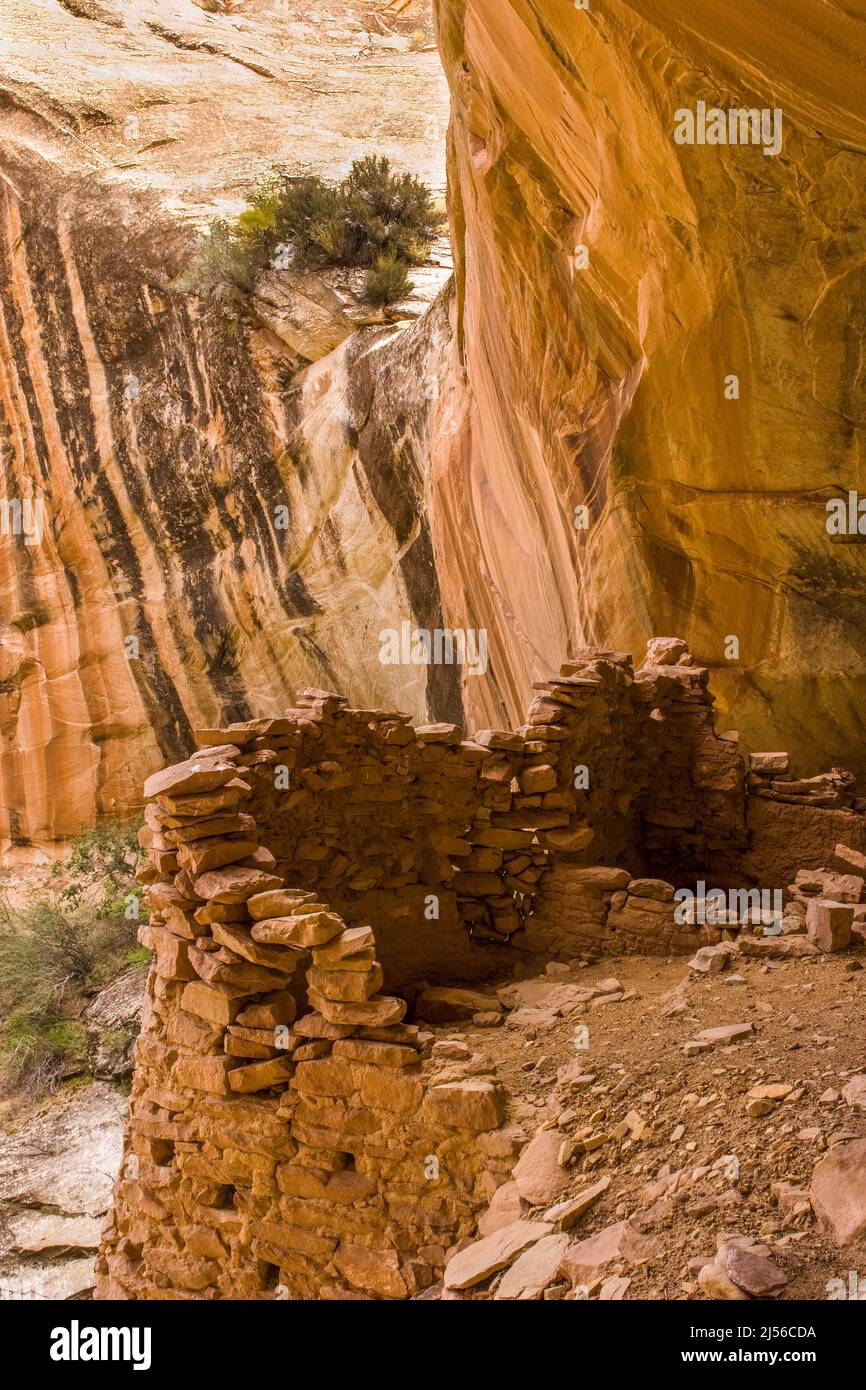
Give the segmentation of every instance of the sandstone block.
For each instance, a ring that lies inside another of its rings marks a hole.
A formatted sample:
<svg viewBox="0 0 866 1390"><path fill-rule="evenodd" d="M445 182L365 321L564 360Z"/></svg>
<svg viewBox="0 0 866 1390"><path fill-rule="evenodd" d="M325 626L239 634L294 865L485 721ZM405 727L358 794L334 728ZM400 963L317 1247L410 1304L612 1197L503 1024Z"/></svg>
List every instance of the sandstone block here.
<svg viewBox="0 0 866 1390"><path fill-rule="evenodd" d="M217 1027L224 1027L235 1021L242 997L236 991L227 986L219 984L208 984L199 980L186 985L181 998L181 1007L185 1011L203 1019Z"/></svg>
<svg viewBox="0 0 866 1390"><path fill-rule="evenodd" d="M497 896L503 892L503 883L501 878L494 874L458 870L454 875L454 886L457 892L472 897L484 897Z"/></svg>
<svg viewBox="0 0 866 1390"><path fill-rule="evenodd" d="M788 772L790 764L790 755L786 752L767 752L765 753L754 753L750 755L750 769L755 772L766 774L775 774Z"/></svg>
<svg viewBox="0 0 866 1390"><path fill-rule="evenodd" d="M473 829L470 833L471 844L492 848L503 849L525 849L531 846L533 839L533 832L527 831L498 828L494 826L478 829Z"/></svg>
<svg viewBox="0 0 866 1390"><path fill-rule="evenodd" d="M237 1023L248 1028L272 1029L278 1026L290 1024L295 1017L297 1005L293 996L288 991L277 991L245 1007L237 1015Z"/></svg>
<svg viewBox="0 0 866 1390"><path fill-rule="evenodd" d="M249 926L215 922L212 926L213 939L220 944L251 963L285 974L292 974L304 958L304 953L286 948L267 946L256 943L252 937Z"/></svg>
<svg viewBox="0 0 866 1390"><path fill-rule="evenodd" d="M488 1081L471 1080L444 1084L433 1087L428 1091L423 1108L432 1122L456 1129L465 1129L478 1132L497 1128L504 1115L504 1098L498 1087Z"/></svg>
<svg viewBox="0 0 866 1390"><path fill-rule="evenodd" d="M164 978L189 981L196 979L196 971L188 956L188 946L186 941L167 930L148 924L149 945L155 952L157 973Z"/></svg>
<svg viewBox="0 0 866 1390"><path fill-rule="evenodd" d="M808 939L823 952L828 953L845 949L850 943L854 918L853 908L849 905L820 899L808 902L806 919Z"/></svg>
<svg viewBox="0 0 866 1390"><path fill-rule="evenodd" d="M381 1251L344 1241L339 1246L334 1257L335 1264L346 1281L354 1288L365 1290L381 1299L396 1299L405 1297L407 1290L405 1281L400 1269L399 1258L396 1251Z"/></svg>
<svg viewBox="0 0 866 1390"><path fill-rule="evenodd" d="M268 1061L256 1062L248 1066L234 1067L228 1074L229 1085L234 1092L251 1093L286 1083L291 1078L294 1064L290 1058L279 1057Z"/></svg>
<svg viewBox="0 0 866 1390"><path fill-rule="evenodd" d="M330 970L312 966L306 974L310 987L329 1000L356 1003L368 1001L383 986L383 972L377 963L373 968L365 971L355 971L334 969Z"/></svg>
<svg viewBox="0 0 866 1390"><path fill-rule="evenodd" d="M231 813L192 821L166 832L166 838L175 845L200 841L215 837L255 833L255 819L247 814Z"/></svg>
<svg viewBox="0 0 866 1390"><path fill-rule="evenodd" d="M525 768L519 778L519 784L521 789L525 794L530 795L549 791L554 789L558 783L556 773L552 766L544 764L537 766Z"/></svg>
<svg viewBox="0 0 866 1390"><path fill-rule="evenodd" d="M293 1032L300 1037L319 1039L342 1039L347 1037L354 1031L352 1025L345 1025L341 1026L329 1023L318 1013L309 1012L296 1021L293 1027Z"/></svg>
<svg viewBox="0 0 866 1390"><path fill-rule="evenodd" d="M477 1285L508 1265L523 1251L551 1232L550 1224L540 1221L518 1221L493 1233L470 1245L452 1257L446 1267L444 1277L445 1287L451 1289L465 1289Z"/></svg>
<svg viewBox="0 0 866 1390"><path fill-rule="evenodd" d="M478 1231L480 1236L488 1236L518 1221L524 1209L524 1205L515 1183L510 1181L497 1188L490 1200L487 1211L483 1213L478 1222Z"/></svg>
<svg viewBox="0 0 866 1390"><path fill-rule="evenodd" d="M567 1199L544 1211L544 1219L562 1231L569 1231L595 1203L609 1187L611 1179L606 1175L597 1182L573 1198Z"/></svg>
<svg viewBox="0 0 866 1390"><path fill-rule="evenodd" d="M737 1041L751 1034L754 1030L754 1025L750 1022L738 1024L724 1025L703 1030L697 1034L697 1041L711 1046L724 1045Z"/></svg>
<svg viewBox="0 0 866 1390"><path fill-rule="evenodd" d="M234 904L243 903L256 894L280 886L281 880L275 876L253 868L230 867L205 873L195 880L195 892L202 899L225 904Z"/></svg>
<svg viewBox="0 0 866 1390"><path fill-rule="evenodd" d="M239 993L254 994L277 989L283 984L283 977L275 971L247 962L224 948L215 953L201 950L195 947L189 947L190 962L199 977L210 983L221 983L232 987Z"/></svg>
<svg viewBox="0 0 866 1390"><path fill-rule="evenodd" d="M821 1226L830 1233L839 1246L847 1245L866 1233L866 1138L844 1143L838 1143L818 1162L813 1171L810 1193L811 1203Z"/></svg>
<svg viewBox="0 0 866 1390"><path fill-rule="evenodd" d="M329 1000L310 987L309 999L314 1008L329 1022L337 1024L361 1024L369 1026L387 1026L401 1021L406 1011L405 1001L391 996L375 996L366 1003L345 1003Z"/></svg>
<svg viewBox="0 0 866 1390"><path fill-rule="evenodd" d="M352 1064L329 1058L297 1063L293 1080L293 1089L305 1095L347 1097L358 1088Z"/></svg>
<svg viewBox="0 0 866 1390"><path fill-rule="evenodd" d="M736 948L728 942L721 942L714 946L701 947L689 962L689 967L696 972L713 975L720 973L728 968L737 953Z"/></svg>
<svg viewBox="0 0 866 1390"><path fill-rule="evenodd" d="M569 1278L573 1286L587 1286L595 1282L606 1266L614 1261L632 1264L644 1263L653 1257L658 1247L655 1240L643 1236L631 1222L621 1221L602 1230L583 1241L570 1246L561 1260L561 1271Z"/></svg>
<svg viewBox="0 0 866 1390"><path fill-rule="evenodd" d="M567 877L569 887L578 885L602 891L614 891L627 888L632 880L630 872L624 869L591 866L575 868L569 867Z"/></svg>
<svg viewBox="0 0 866 1390"><path fill-rule="evenodd" d="M558 1157L562 1143L562 1133L558 1128L540 1130L525 1148L512 1173L512 1177L522 1198L534 1206L550 1203L570 1183L569 1171L559 1163Z"/></svg>
<svg viewBox="0 0 866 1390"><path fill-rule="evenodd" d="M372 1110L399 1114L406 1116L413 1114L421 1103L423 1095L423 1087L418 1080L398 1070L368 1065L356 1067L356 1074L359 1085L362 1102Z"/></svg>
<svg viewBox="0 0 866 1390"><path fill-rule="evenodd" d="M224 1057L209 1057L179 1056L176 1061L172 1070L173 1079L178 1084L196 1090L217 1094L226 1094L228 1089L227 1077L228 1073L228 1059Z"/></svg>
<svg viewBox="0 0 866 1390"><path fill-rule="evenodd" d="M236 776L237 770L232 762L202 755L172 766L154 774L144 782L144 799L149 800L161 795L178 796L184 794L210 792L223 787Z"/></svg>
<svg viewBox="0 0 866 1390"><path fill-rule="evenodd" d="M256 1225L256 1234L253 1244L253 1252L265 1258L271 1257L272 1262L280 1263L280 1256L290 1252L317 1259L326 1260L332 1256L338 1243L335 1239L319 1235L299 1228L272 1222L261 1222ZM274 1254L278 1258L273 1261Z"/></svg>
<svg viewBox="0 0 866 1390"><path fill-rule="evenodd" d="M640 878L632 880L628 886L629 894L636 897L654 899L660 901L672 901L674 897L674 886L664 880L649 878Z"/></svg>
<svg viewBox="0 0 866 1390"><path fill-rule="evenodd" d="M161 794L157 796L157 804L167 815L166 825L174 827L230 809L235 809L241 801L248 797L251 789L248 783L236 777L216 791L195 793L187 795Z"/></svg>
<svg viewBox="0 0 866 1390"><path fill-rule="evenodd" d="M313 958L317 966L329 967L339 962L359 956L366 959L375 949L375 938L372 929L368 926L345 929L342 934L315 948Z"/></svg>
<svg viewBox="0 0 866 1390"><path fill-rule="evenodd" d="M298 910L327 910L325 904L316 902L316 894L303 890L284 888L278 888L254 894L247 902L247 909L251 917L256 921L269 918L294 915Z"/></svg>
<svg viewBox="0 0 866 1390"><path fill-rule="evenodd" d="M443 744L453 746L458 745L462 739L462 731L458 725L441 723L415 727L415 737L420 744Z"/></svg>
<svg viewBox="0 0 866 1390"><path fill-rule="evenodd" d="M405 1045L374 1042L357 1039L347 1039L333 1044L332 1056L336 1058L365 1062L380 1066L403 1068L417 1065L420 1060L419 1055L415 1048Z"/></svg>
<svg viewBox="0 0 866 1390"><path fill-rule="evenodd" d="M215 869L234 863L253 853L258 848L255 841L245 839L231 840L219 836L181 844L176 852L179 865L188 871L193 878Z"/></svg>
<svg viewBox="0 0 866 1390"><path fill-rule="evenodd" d="M858 875L866 876L866 855L841 843L835 846L835 856L846 868L851 869Z"/></svg>
<svg viewBox="0 0 866 1390"><path fill-rule="evenodd" d="M540 1239L521 1254L505 1273L494 1295L494 1300L532 1300L540 1298L544 1290L558 1278L562 1259L570 1244L569 1237L563 1234L551 1234Z"/></svg>
<svg viewBox="0 0 866 1390"><path fill-rule="evenodd" d="M324 944L343 932L343 921L334 914L323 911L302 915L289 916L256 921L252 928L253 939L259 942L309 948Z"/></svg>

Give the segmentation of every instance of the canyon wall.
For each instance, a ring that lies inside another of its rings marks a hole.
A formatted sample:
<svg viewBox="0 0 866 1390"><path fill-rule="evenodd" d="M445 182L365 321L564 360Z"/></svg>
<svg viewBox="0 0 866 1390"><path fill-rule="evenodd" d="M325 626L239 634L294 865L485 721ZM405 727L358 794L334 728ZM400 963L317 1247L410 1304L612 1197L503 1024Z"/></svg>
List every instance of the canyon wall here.
<svg viewBox="0 0 866 1390"><path fill-rule="evenodd" d="M446 611L493 632L497 686L511 720L518 716L532 679L546 676L575 644L598 641L635 650L652 632L680 632L711 673L723 712L754 747L788 746L804 772L836 761L862 772L866 552L856 536L829 537L825 503L862 485L866 104L858 57L864 45L864 18L849 7L760 1L736 12L719 0L686 8L672 0L590 0L584 9L566 0L435 0L439 40L451 90L450 195L458 283L460 356L469 382L466 412L449 457L435 462L431 511ZM782 151L767 157L761 147L676 144L674 113L701 101L708 107L782 110ZM467 692L472 716L484 723L492 715L493 688L476 683ZM726 399L726 377L739 377L739 399ZM576 506L589 508L588 526L575 528Z"/></svg>
<svg viewBox="0 0 866 1390"><path fill-rule="evenodd" d="M735 22L716 0L687 20L673 3L576 7L565 0L437 0L440 54L409 51L408 31L429 12L416 0L395 39L369 0L343 0L324 16L295 1L236 0L211 10L189 0L6 1L0 88L0 495L45 508L41 535L0 534L0 846L6 858L40 858L99 816L124 816L139 806L142 776L191 750L194 727L282 714L296 686L338 688L357 704L399 707L416 719L508 727L520 718L532 688L588 643L637 650L653 631L681 631L709 673L723 715L752 747L788 746L801 773L836 762L862 775L863 557L857 536L828 536L824 503L857 487L861 399L864 108L853 65L862 27L850 13L762 3ZM199 229L213 214L232 212L274 163L337 175L361 152L386 153L442 190L446 80L455 283L418 322L366 322L332 284L283 286L271 272L247 305L207 301L176 287ZM673 112L701 102L781 109L782 149L676 145ZM477 678L454 664L381 664L379 632L404 625L485 632L490 660Z"/></svg>
<svg viewBox="0 0 866 1390"><path fill-rule="evenodd" d="M2 343L3 460L6 496L41 500L46 519L40 541L10 534L1 549L4 633L1 711L6 844L23 846L76 833L96 812L123 814L138 804L137 773L191 749L191 726L282 712L292 682L340 680L359 702L388 699L422 716L459 717L462 708L454 667L420 669L379 664L379 628L405 620L436 628L441 614L415 441L423 440L427 402L416 389L415 358L441 355L450 340L447 302L421 326L362 330L297 380L289 347L260 327L242 323L223 309L165 292L163 226L152 227L140 205L110 209L105 191L95 206L41 169L38 178L13 164L14 188L3 184ZM126 260L118 261L105 228L120 236L126 219ZM26 209L38 199L39 221Z"/></svg>
<svg viewBox="0 0 866 1390"><path fill-rule="evenodd" d="M282 712L297 684L338 684L358 702L393 702L421 719L463 716L455 668L384 666L379 661L379 629L406 621L436 628L441 608L424 501L427 417L434 399L419 383L439 380L450 352L449 302L404 331L312 276L292 294L266 274L252 303L211 301L177 289L173 280L189 260L203 216L239 209L252 186L279 162L335 176L360 153L390 154L442 189L441 133L448 115L445 83L435 54L376 48L388 38L367 1L309 22L301 3L274 8L258 0L211 14L188 0L44 7L4 4L0 116L0 491L0 843L8 859L39 858L100 816L124 816L139 808L142 774L191 750L193 726ZM8 503L42 508L39 527L18 525ZM382 93L383 63L394 68L388 95ZM425 100L407 115L408 91ZM311 114L310 73L318 84Z"/></svg>

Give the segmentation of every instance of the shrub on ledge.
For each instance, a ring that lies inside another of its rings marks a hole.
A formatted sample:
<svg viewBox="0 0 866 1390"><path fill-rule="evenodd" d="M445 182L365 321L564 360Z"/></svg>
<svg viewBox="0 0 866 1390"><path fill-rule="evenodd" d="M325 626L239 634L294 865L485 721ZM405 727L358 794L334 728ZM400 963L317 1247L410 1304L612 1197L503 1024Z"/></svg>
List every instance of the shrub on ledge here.
<svg viewBox="0 0 866 1390"><path fill-rule="evenodd" d="M411 288L407 267L425 262L443 220L430 190L411 173L395 171L387 157L369 156L354 162L347 176L335 184L315 175L276 174L253 194L247 207L232 224L221 220L213 224L192 265L175 281L177 288L202 294L218 290L245 294L251 289L256 270L270 265L317 269L336 266L370 268L364 293L369 302L380 306L404 297Z"/></svg>

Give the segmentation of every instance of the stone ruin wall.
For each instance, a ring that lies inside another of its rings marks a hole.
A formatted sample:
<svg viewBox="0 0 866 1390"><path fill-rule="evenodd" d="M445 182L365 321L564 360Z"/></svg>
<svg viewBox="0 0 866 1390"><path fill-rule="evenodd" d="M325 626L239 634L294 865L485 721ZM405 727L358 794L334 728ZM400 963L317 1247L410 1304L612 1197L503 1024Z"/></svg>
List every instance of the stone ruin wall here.
<svg viewBox="0 0 866 1390"><path fill-rule="evenodd" d="M98 1268L98 1296L128 1298L404 1298L438 1281L450 1246L474 1232L478 1214L511 1171L519 1141L508 1127L507 1098L493 1078L456 1076L430 1054L430 1035L404 1018L423 983L476 981L509 971L517 950L542 957L617 949L689 953L715 937L673 922L672 888L640 875L664 864L734 866L757 852L747 833L751 800L807 805L844 819L846 842L866 850L862 816L852 813L845 775L786 784L784 758L758 760L748 776L734 736L716 737L706 675L680 641L653 641L638 672L625 655L589 649L541 687L521 730L464 737L455 725L414 728L403 714L349 709L338 695L306 690L285 717L201 732L195 757L148 779L144 842L149 920L139 936L155 951L136 1062L126 1149ZM588 769L587 788L574 788L577 767Z"/></svg>

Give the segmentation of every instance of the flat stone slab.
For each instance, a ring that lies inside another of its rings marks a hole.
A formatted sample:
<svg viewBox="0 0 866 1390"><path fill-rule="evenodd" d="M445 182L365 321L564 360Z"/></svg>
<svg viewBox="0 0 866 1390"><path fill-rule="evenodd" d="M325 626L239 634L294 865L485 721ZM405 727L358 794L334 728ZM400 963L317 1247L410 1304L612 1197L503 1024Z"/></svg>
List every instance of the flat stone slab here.
<svg viewBox="0 0 866 1390"><path fill-rule="evenodd" d="M570 1173L557 1161L563 1138L560 1129L540 1129L523 1151L512 1173L512 1177L522 1198L535 1207L550 1202L570 1183Z"/></svg>
<svg viewBox="0 0 866 1390"><path fill-rule="evenodd" d="M557 1279L562 1259L569 1244L569 1237L563 1234L543 1236L523 1252L505 1273L494 1295L494 1300L530 1300L540 1298L544 1290Z"/></svg>
<svg viewBox="0 0 866 1390"><path fill-rule="evenodd" d="M520 1221L499 1230L467 1247L451 1258L445 1269L444 1281L446 1289L465 1289L480 1283L508 1265L523 1251L551 1232L550 1224L542 1221Z"/></svg>
<svg viewBox="0 0 866 1390"><path fill-rule="evenodd" d="M821 1226L832 1235L838 1245L844 1246L866 1233L866 1138L846 1143L838 1143L818 1162L813 1171L810 1193L811 1203Z"/></svg>
<svg viewBox="0 0 866 1390"><path fill-rule="evenodd" d="M754 1025L750 1022L708 1028L698 1033L696 1040L701 1043L707 1043L711 1046L722 1045L736 1041L749 1035L754 1032Z"/></svg>

